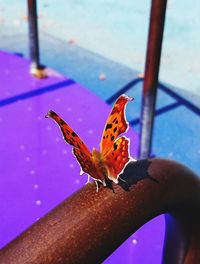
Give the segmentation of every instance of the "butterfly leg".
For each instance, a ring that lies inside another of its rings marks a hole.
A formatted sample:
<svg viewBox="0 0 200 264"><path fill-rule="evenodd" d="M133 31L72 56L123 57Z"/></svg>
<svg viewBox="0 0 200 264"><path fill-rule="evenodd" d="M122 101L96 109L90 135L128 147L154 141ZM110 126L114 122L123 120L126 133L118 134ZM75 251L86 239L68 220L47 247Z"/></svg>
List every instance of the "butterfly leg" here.
<svg viewBox="0 0 200 264"><path fill-rule="evenodd" d="M88 174L88 178L86 183L84 184L86 184L90 183L90 176Z"/></svg>
<svg viewBox="0 0 200 264"><path fill-rule="evenodd" d="M126 181L120 177L118 177L119 181L120 179L121 181L126 183L128 181Z"/></svg>
<svg viewBox="0 0 200 264"><path fill-rule="evenodd" d="M97 193L99 189L98 181L96 179L95 181L97 189Z"/></svg>

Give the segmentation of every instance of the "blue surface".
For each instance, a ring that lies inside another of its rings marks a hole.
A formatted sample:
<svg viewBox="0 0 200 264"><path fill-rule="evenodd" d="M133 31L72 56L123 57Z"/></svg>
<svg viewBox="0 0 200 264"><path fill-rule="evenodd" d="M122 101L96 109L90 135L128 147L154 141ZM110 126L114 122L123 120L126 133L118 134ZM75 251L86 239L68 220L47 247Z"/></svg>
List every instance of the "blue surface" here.
<svg viewBox="0 0 200 264"><path fill-rule="evenodd" d="M200 168L199 164L200 156L200 145L199 138L198 134L200 130L200 115L195 114L184 106L181 106L175 109L157 117L155 122L155 126L154 141L153 140L154 147L154 151L157 156L171 159L176 160L186 165L192 169L198 174L200 174Z"/></svg>
<svg viewBox="0 0 200 264"><path fill-rule="evenodd" d="M40 37L46 32L55 37L63 41L66 45L69 40L74 40L76 44L98 54L124 65L137 70L143 72L144 66L150 7L151 0L136 1L126 0L103 0L99 1L83 0L60 0L59 2L48 0L40 0L38 3L38 10ZM200 11L200 2L196 0L191 2L187 0L177 1L171 0L167 2L167 8L160 74L161 80L193 92L200 95L199 82L200 84L199 68L200 54L199 50L200 44L199 28L200 22L199 9ZM4 38L10 36L15 36L27 33L27 11L26 2L17 0L12 0L6 1L0 0L0 35Z"/></svg>

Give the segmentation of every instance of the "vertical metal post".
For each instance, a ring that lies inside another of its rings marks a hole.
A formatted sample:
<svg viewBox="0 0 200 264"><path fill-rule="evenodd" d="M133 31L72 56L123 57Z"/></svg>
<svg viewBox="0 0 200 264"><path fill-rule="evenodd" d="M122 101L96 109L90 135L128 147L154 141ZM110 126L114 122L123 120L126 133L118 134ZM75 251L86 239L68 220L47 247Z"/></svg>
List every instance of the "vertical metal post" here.
<svg viewBox="0 0 200 264"><path fill-rule="evenodd" d="M139 159L148 158L151 152L152 136L153 126L155 107L156 98L158 81L158 77L161 51L163 35L166 9L167 0L152 0L151 9L149 31L146 58L145 70L145 74L143 86L142 106L141 115L140 141L139 154Z"/></svg>
<svg viewBox="0 0 200 264"><path fill-rule="evenodd" d="M37 15L37 5L36 0L28 0L28 15L29 33L29 52L31 60L31 73L35 73L33 72L38 70L36 69L40 69L40 65L39 48L38 30Z"/></svg>

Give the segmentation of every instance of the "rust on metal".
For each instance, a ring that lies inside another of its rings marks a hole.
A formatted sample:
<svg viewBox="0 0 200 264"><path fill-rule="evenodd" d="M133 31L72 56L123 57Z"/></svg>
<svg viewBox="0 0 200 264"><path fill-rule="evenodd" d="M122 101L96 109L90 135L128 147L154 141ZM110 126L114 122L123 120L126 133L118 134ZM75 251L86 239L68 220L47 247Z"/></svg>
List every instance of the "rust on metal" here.
<svg viewBox="0 0 200 264"><path fill-rule="evenodd" d="M141 115L140 141L139 156L140 159L148 158L150 156L152 141L152 137L154 118L156 98L157 94L158 78L160 62L162 43L164 28L167 0L152 0L151 9L149 29L147 48L146 57L145 70L143 88Z"/></svg>
<svg viewBox="0 0 200 264"><path fill-rule="evenodd" d="M147 47L146 60L145 68L144 83L143 90L144 94L152 90L156 90L158 81L158 77L160 61L162 45L163 36L165 19L166 12L167 0L152 0L151 11L149 27L149 31Z"/></svg>

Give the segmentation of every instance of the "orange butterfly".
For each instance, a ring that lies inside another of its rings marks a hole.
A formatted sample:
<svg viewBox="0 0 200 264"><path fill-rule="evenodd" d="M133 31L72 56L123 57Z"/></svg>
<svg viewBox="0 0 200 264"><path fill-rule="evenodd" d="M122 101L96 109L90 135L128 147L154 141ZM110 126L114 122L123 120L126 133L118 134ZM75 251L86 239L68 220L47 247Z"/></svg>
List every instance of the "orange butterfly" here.
<svg viewBox="0 0 200 264"><path fill-rule="evenodd" d="M94 148L93 147L92 154L87 147L81 139L71 128L66 122L57 115L54 111L50 110L46 116L52 118L59 126L67 143L73 146L73 153L77 159L81 167L81 175L84 171L86 173L94 179L96 183L99 181L105 186L108 179L118 184L119 175L123 170L125 166L131 158L129 152L129 139L124 136L117 137L128 129L128 124L125 117L125 108L127 103L134 99L125 95L121 95L116 101L112 110L107 120L102 136L100 144L100 151ZM97 186L98 189L98 183Z"/></svg>

